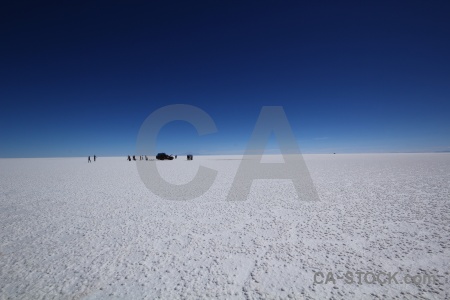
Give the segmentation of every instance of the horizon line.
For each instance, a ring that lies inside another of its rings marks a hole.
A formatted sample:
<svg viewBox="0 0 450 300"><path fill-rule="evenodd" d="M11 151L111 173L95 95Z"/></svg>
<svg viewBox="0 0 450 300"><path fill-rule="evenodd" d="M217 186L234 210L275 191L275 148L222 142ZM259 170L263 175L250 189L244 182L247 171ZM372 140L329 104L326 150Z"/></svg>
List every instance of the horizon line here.
<svg viewBox="0 0 450 300"><path fill-rule="evenodd" d="M443 150L441 151L412 151L406 152L407 151L402 151L378 152L345 152L337 153L339 152L321 153L300 153L300 155L337 155L360 154L446 154L450 153L450 150ZM64 158L86 158L90 155L83 155L85 156L51 156L21 157L0 157L0 159L41 159ZM248 154L228 154L224 153L220 154L215 153L205 154L195 154L194 152L193 156L239 156L250 155ZM104 158L113 158L126 157L129 155L110 155L102 156L96 155L97 158L103 157ZM262 156L266 156L283 155L282 153L263 153ZM155 155L146 155L150 157L155 157ZM178 156L186 156L186 154L179 155L175 154ZM260 154L249 154L253 156ZM291 153L285 155L291 155ZM134 156L139 156L138 154ZM93 155L89 156L93 157Z"/></svg>

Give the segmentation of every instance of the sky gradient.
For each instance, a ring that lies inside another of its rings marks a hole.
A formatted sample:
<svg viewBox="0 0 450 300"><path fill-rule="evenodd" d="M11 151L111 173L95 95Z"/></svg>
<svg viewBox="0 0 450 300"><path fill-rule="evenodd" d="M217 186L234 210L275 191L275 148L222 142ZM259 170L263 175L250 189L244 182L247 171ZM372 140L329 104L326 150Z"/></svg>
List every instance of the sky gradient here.
<svg viewBox="0 0 450 300"><path fill-rule="evenodd" d="M172 104L190 104L203 109L214 119L218 132L208 136L198 137L194 128L186 122L173 122L164 127L158 139L160 150L168 153L223 154L240 154L245 149L262 106L270 105L283 106L303 153L404 152L450 151L450 4L445 1L339 1L303 3L299 1L155 1L128 3L93 1L82 3L12 2L0 8L1 39L0 56L0 157L115 156L136 154L136 138L142 122L156 109ZM276 142L271 142L267 148L276 148Z"/></svg>

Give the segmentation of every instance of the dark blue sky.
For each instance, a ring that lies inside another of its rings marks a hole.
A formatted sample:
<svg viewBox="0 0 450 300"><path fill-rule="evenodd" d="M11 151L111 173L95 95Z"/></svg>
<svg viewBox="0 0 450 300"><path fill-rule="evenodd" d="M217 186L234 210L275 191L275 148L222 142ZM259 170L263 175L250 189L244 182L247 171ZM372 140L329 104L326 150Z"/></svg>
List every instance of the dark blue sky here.
<svg viewBox="0 0 450 300"><path fill-rule="evenodd" d="M282 105L304 153L449 151L450 147L450 7L449 1L332 1L328 2L314 1L153 1L129 3L124 2L96 1L64 3L60 1L53 3L11 1L0 6L1 43L0 48L0 157L41 157L97 155L106 156L135 154L137 134L141 124L150 113L165 105L181 103L195 105L209 113L216 123L219 132L213 135L198 137L193 127L186 122L174 122L163 129L159 138L160 150L172 153L190 152L207 154L243 152L263 105Z"/></svg>

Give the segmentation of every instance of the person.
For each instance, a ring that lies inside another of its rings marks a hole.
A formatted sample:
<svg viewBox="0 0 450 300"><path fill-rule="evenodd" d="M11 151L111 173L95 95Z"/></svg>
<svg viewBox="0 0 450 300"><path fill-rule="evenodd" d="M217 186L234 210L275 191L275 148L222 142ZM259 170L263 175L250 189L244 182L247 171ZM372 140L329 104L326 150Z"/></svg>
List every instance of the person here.
<svg viewBox="0 0 450 300"><path fill-rule="evenodd" d="M133 160L136 161L135 155L133 155Z"/></svg>
<svg viewBox="0 0 450 300"><path fill-rule="evenodd" d="M145 160L148 161L148 158L146 154L145 156Z"/></svg>
<svg viewBox="0 0 450 300"><path fill-rule="evenodd" d="M89 155L88 158L88 163L91 163L91 160Z"/></svg>
<svg viewBox="0 0 450 300"><path fill-rule="evenodd" d="M94 155L94 163L96 160L96 155Z"/></svg>

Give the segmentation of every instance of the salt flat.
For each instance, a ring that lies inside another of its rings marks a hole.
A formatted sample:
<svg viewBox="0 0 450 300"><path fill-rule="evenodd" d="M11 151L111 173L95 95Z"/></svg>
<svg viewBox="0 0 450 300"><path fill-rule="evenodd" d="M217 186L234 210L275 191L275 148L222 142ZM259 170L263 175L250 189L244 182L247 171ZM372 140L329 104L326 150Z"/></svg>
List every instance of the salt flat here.
<svg viewBox="0 0 450 300"><path fill-rule="evenodd" d="M173 161L157 162L158 170L167 181L178 184L190 182L200 165L219 171L214 184L203 196L189 201L171 201L160 198L147 189L140 179L135 162L129 162L124 158L98 158L97 162L88 164L85 158L24 159L0 159L0 299L80 298L165 299L355 299L392 298L450 299L450 154L338 154L334 155L303 155L320 198L317 202L299 201L291 180L256 180L246 201L225 201L240 161L238 156L212 156L194 157L194 161L186 161L185 156ZM436 276L437 282L433 284L346 283L342 280L320 284L315 281L315 272L340 274L359 272L398 272L397 278L401 283L404 275L430 274ZM274 155L264 161L279 160Z"/></svg>

